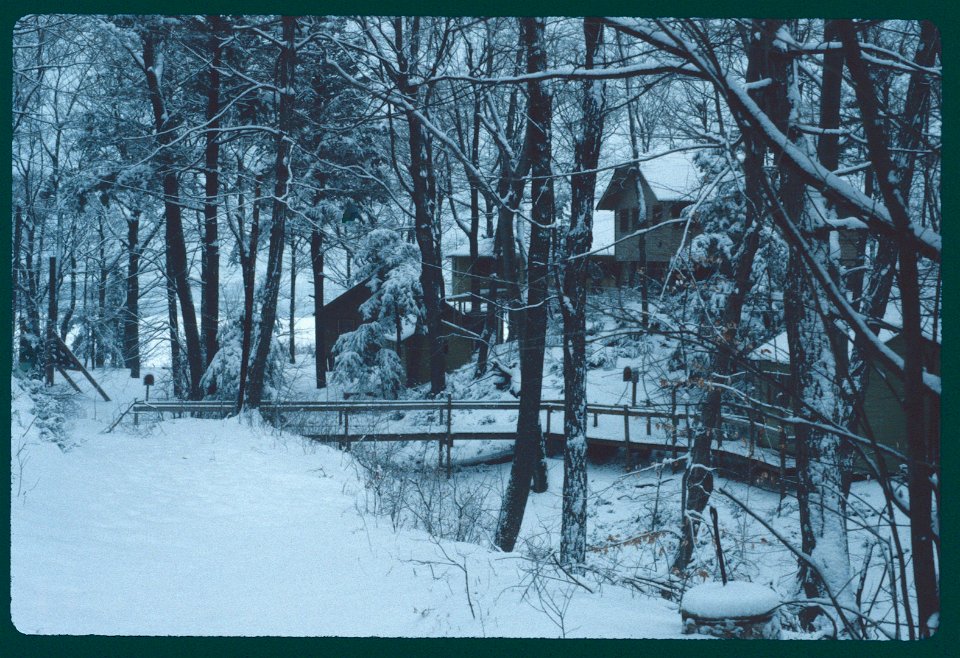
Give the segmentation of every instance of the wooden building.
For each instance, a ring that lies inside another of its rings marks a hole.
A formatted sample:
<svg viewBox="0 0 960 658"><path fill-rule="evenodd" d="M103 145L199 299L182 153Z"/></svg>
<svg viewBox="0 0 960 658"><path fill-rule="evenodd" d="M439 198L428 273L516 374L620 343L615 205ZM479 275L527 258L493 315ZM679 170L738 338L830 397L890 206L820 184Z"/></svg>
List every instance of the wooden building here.
<svg viewBox="0 0 960 658"><path fill-rule="evenodd" d="M902 407L903 387L899 378L879 364L870 374L864 394L864 415L871 431L877 442L905 454L907 450L907 440L904 411ZM786 331L749 353L748 358L761 374L755 378L757 396L769 404L787 404L782 393L782 385L788 382L790 367L790 359ZM940 375L940 345L928 336L924 340L924 367L933 374ZM903 337L899 334L882 329L879 336L889 348L900 356L904 355ZM930 419L940 411L927 404L927 414ZM895 460L887 459L888 470L894 471L897 466ZM869 435L865 428L858 433L865 436Z"/></svg>
<svg viewBox="0 0 960 658"><path fill-rule="evenodd" d="M333 348L340 335L357 329L364 321L359 307L372 295L365 280L351 287L323 306L323 315L326 361L328 370L332 370L334 365ZM477 323L477 319L461 312L449 303L443 303L443 321L449 332L445 335L444 346L447 357L447 370L455 370L471 360L475 341L469 337L471 333L479 333L481 328ZM401 344L399 352L411 382L417 384L429 381L429 345L426 335L416 333L416 327L411 323L406 323L401 329ZM396 339L387 338L387 345L395 350Z"/></svg>
<svg viewBox="0 0 960 658"><path fill-rule="evenodd" d="M597 210L608 210L614 212L614 259L622 271L639 266L645 267L647 274L655 278L663 277L671 260L680 248L684 232L684 223L668 221L680 218L682 210L695 201L700 185L699 171L693 163L694 152L674 152L634 165L626 165L616 169L597 206ZM659 225L663 227L625 240L620 239L636 231ZM686 235L688 239L696 232Z"/></svg>

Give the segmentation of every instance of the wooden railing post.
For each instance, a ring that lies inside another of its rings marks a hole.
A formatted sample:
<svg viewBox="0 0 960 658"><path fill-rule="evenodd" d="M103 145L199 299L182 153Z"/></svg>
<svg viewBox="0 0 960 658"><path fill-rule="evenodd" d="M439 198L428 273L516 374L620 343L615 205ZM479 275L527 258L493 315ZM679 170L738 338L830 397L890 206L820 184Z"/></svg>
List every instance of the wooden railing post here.
<svg viewBox="0 0 960 658"><path fill-rule="evenodd" d="M452 438L452 395L448 394L447 399L447 421L446 436L447 452L446 475L447 479L450 479L452 470L451 457L453 439Z"/></svg>
<svg viewBox="0 0 960 658"><path fill-rule="evenodd" d="M630 412L628 405L623 405L624 419L624 439L626 455L626 469L629 473L631 469L631 461L630 438L629 424Z"/></svg>
<svg viewBox="0 0 960 658"><path fill-rule="evenodd" d="M672 458L676 459L677 455L677 440L678 428L677 405L677 390L675 386L671 389L671 432Z"/></svg>
<svg viewBox="0 0 960 658"><path fill-rule="evenodd" d="M349 438L349 417L346 411L344 409L344 449L349 452L351 449Z"/></svg>
<svg viewBox="0 0 960 658"><path fill-rule="evenodd" d="M780 430L780 442L779 451L780 455L779 464L779 477L780 481L779 486L780 502L781 506L786 494L786 433L782 424Z"/></svg>

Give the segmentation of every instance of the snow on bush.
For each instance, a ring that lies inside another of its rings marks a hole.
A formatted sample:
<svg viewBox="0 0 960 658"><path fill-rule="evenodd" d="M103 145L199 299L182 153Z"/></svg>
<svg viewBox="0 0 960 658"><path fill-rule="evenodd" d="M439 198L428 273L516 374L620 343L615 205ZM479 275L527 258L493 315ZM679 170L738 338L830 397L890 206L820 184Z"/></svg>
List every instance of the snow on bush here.
<svg viewBox="0 0 960 658"><path fill-rule="evenodd" d="M395 337L411 325L418 327L423 319L422 290L420 283L420 257L416 246L404 241L399 233L390 229L375 229L363 239L357 253L358 279L366 279L372 296L359 307L366 322L355 331L342 334L333 347L335 358L333 381L352 394L371 395L395 399L404 383L405 377L403 364L396 350L388 347L388 337Z"/></svg>
<svg viewBox="0 0 960 658"><path fill-rule="evenodd" d="M219 335L220 346L201 380L201 386L205 389L209 389L212 383L217 388L214 397L220 399L236 399L239 392L239 380L242 351L242 324L232 323L223 326ZM284 358L282 344L278 337L274 335L266 367L264 387L264 399L275 397L276 392L282 388L284 379ZM255 334L251 339L251 359L256 340Z"/></svg>
<svg viewBox="0 0 960 658"><path fill-rule="evenodd" d="M340 336L334 346L335 366L332 377L334 383L342 386L344 390L352 394L364 394L387 398L395 398L404 384L405 375L402 362L395 351L386 347L386 340L383 329L379 322L364 323L355 331L346 333Z"/></svg>

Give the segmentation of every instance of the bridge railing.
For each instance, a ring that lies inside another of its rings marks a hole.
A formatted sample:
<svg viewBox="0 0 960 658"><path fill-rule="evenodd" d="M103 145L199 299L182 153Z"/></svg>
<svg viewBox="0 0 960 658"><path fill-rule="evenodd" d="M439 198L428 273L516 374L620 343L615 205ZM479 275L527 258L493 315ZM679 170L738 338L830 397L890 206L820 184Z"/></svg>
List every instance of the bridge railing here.
<svg viewBox="0 0 960 658"><path fill-rule="evenodd" d="M483 411L519 411L519 400L455 400L449 397L429 400L346 400L330 401L308 400L265 401L259 408L261 414L271 422L302 433L339 441L349 450L350 443L379 433L360 423L364 415L414 411L437 411L437 430L424 431L421 426L415 433L417 440L437 440L439 445L439 461L443 467L445 451L447 472L451 469L451 448L455 437L471 438L453 431L454 412ZM592 427L598 427L600 417L623 417L622 433L607 423L601 436L591 436L590 441L623 446L628 450L654 446L670 451L674 457L688 449L692 437L691 424L697 411L690 403L672 403L637 406L587 403L587 415L592 417ZM781 428L732 414L723 418L726 424L741 428L744 440L749 435L749 448L745 451L718 445L714 451L718 456L755 463L779 478L782 487L789 470L786 446L786 433ZM134 401L124 414L132 414L135 425L141 414L169 414L226 417L234 413L237 407L233 401L209 400L196 401L174 400ZM561 414L558 423L562 435L564 403L560 400L543 400L540 411L545 414L544 432L548 438L556 436L551 423L554 411ZM309 416L336 413L336 421L321 429L307 429L311 424L305 421ZM761 435L779 434L781 440L774 442L756 440L758 430ZM645 421L644 426L631 428L631 418ZM773 453L764 451L762 443L774 448ZM410 430L403 435L415 436ZM351 415L354 419L351 433Z"/></svg>

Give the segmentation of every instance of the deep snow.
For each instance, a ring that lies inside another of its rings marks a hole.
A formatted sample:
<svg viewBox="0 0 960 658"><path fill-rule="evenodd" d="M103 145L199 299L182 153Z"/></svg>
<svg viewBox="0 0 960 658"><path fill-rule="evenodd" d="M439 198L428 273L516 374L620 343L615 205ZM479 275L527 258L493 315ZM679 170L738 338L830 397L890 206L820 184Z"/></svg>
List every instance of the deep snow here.
<svg viewBox="0 0 960 658"><path fill-rule="evenodd" d="M357 512L358 480L349 455L243 420L170 420L136 434L120 430L106 435L92 430L101 421L79 420L70 429L78 444L65 452L52 443L39 441L29 424L30 402L14 382L13 449L27 443L20 492L15 482L12 509L12 618L23 633L64 634L434 636L558 636L561 631L532 599L524 600L525 561L515 554L502 554L474 545L433 540L424 532L394 529L384 519ZM679 616L675 604L636 595L622 587L605 587L593 594L565 583L547 583L558 599L570 598L563 629L568 636L621 637L679 637Z"/></svg>

